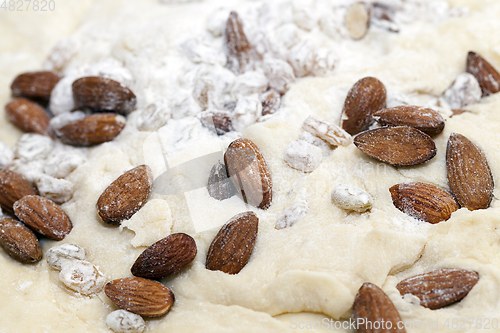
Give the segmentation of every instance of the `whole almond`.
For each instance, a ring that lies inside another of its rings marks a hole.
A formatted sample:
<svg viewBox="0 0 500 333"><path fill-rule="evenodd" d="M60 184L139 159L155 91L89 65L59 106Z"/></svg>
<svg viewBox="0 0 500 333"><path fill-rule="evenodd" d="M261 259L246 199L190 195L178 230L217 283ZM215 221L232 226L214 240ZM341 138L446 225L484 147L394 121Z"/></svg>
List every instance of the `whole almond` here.
<svg viewBox="0 0 500 333"><path fill-rule="evenodd" d="M236 187L242 194L244 201L256 207L263 209L267 209L271 205L272 199L272 182L269 169L265 159L259 149L251 140L242 138L234 141L230 144L224 156L224 160L230 177Z"/></svg>
<svg viewBox="0 0 500 333"><path fill-rule="evenodd" d="M50 200L38 195L27 195L15 202L13 208L16 216L31 229L47 237L58 241L63 239L69 234L72 229L72 224L69 218L63 210L56 204Z"/></svg>
<svg viewBox="0 0 500 333"><path fill-rule="evenodd" d="M37 193L36 189L32 186L30 182L26 180L23 176L13 171L7 170L0 170L0 205L3 210L9 214L14 215L13 206L16 201L27 195L36 195Z"/></svg>
<svg viewBox="0 0 500 333"><path fill-rule="evenodd" d="M468 53L467 60L466 71L474 76L478 81L482 91L484 97L496 93L500 91L500 75L494 67L490 63L477 53L471 51Z"/></svg>
<svg viewBox="0 0 500 333"><path fill-rule="evenodd" d="M229 177L226 166L219 161L212 167L209 177L207 187L209 195L214 198L220 201L227 199L235 195L237 191Z"/></svg>
<svg viewBox="0 0 500 333"><path fill-rule="evenodd" d="M218 270L230 274L235 274L239 273L247 263L252 253L255 243L258 231L258 225L259 219L254 213L249 211L237 215L233 217L221 228L209 247L206 262L206 268L210 270Z"/></svg>
<svg viewBox="0 0 500 333"><path fill-rule="evenodd" d="M146 165L140 165L124 173L109 185L104 191L98 199L96 207L99 215L104 222L110 224L118 224L123 220L128 219L143 207L146 202L152 189L153 177L150 167Z"/></svg>
<svg viewBox="0 0 500 333"><path fill-rule="evenodd" d="M174 303L175 299L174 295L170 289L158 282L139 277L126 277L108 282L105 286L104 291L110 300L118 306L129 311L143 316L156 317L162 316L168 312Z"/></svg>
<svg viewBox="0 0 500 333"><path fill-rule="evenodd" d="M183 233L176 233L168 236L148 247L136 260L131 269L133 275L141 277L155 279L160 278L177 273L194 260L197 253L197 248L196 243L192 237Z"/></svg>
<svg viewBox="0 0 500 333"><path fill-rule="evenodd" d="M484 209L488 208L493 196L494 184L493 178L488 163L484 154L477 146L464 136L456 133L452 133L449 138L447 146L446 157L446 166L449 185L452 193L460 205L469 209L469 210Z"/></svg>
<svg viewBox="0 0 500 333"><path fill-rule="evenodd" d="M463 269L439 269L427 273L421 274L405 279L398 283L396 287L402 296L409 294L416 296L420 299L420 305L430 309L437 309L459 301L466 296L479 280L479 275L477 272Z"/></svg>
<svg viewBox="0 0 500 333"><path fill-rule="evenodd" d="M255 59L255 53L244 32L242 22L236 12L232 11L230 14L226 24L224 36L224 48L227 58L227 62L226 67L236 74L243 74L247 69L251 69L253 67Z"/></svg>
<svg viewBox="0 0 500 333"><path fill-rule="evenodd" d="M413 217L433 224L443 221L448 220L453 212L459 209L459 205L451 195L447 192L434 185L418 182L412 182L408 183L403 183L392 186L389 190L391 195L394 206L408 215Z"/></svg>
<svg viewBox="0 0 500 333"><path fill-rule="evenodd" d="M91 76L78 79L72 85L73 95L76 103L79 107L86 108L95 111L111 111L124 114L130 112L136 106L136 96L132 91L120 83L111 79L95 76Z"/></svg>
<svg viewBox="0 0 500 333"><path fill-rule="evenodd" d="M385 107L386 105L386 89L383 83L374 77L366 77L356 82L347 95L343 109L343 115L342 128L350 134L354 135L365 130L375 121L372 115L377 111Z"/></svg>
<svg viewBox="0 0 500 333"><path fill-rule="evenodd" d="M387 126L409 126L418 129L431 136L441 133L444 128L445 124L444 118L436 111L432 109L416 106L399 106L391 108L386 108L378 111L372 116L382 125Z"/></svg>
<svg viewBox="0 0 500 333"><path fill-rule="evenodd" d="M348 7L344 16L344 24L350 37L354 40L359 40L363 38L367 33L369 29L370 23L370 7L366 4L362 2L357 2L352 4Z"/></svg>
<svg viewBox="0 0 500 333"><path fill-rule="evenodd" d="M405 126L399 126L395 127L384 127L366 131L357 135L354 139L354 144L362 151L368 155L383 162L396 166L410 166L420 164L429 160L435 156L437 151L435 144L431 137L421 131L411 127Z"/></svg>
<svg viewBox="0 0 500 333"><path fill-rule="evenodd" d="M11 256L15 259L21 262L31 263L39 261L42 257L42 250L38 240L34 233L21 222L8 218L0 218L0 243L9 254Z"/></svg>
<svg viewBox="0 0 500 333"><path fill-rule="evenodd" d="M357 333L405 333L406 331L400 316L396 308L390 299L380 288L373 284L367 282L362 285L355 298L353 306L353 318L357 325Z"/></svg>
<svg viewBox="0 0 500 333"><path fill-rule="evenodd" d="M69 123L56 130L56 134L64 143L77 146L89 146L99 144L113 140L117 136L118 136L125 126L126 121L123 116L112 113L101 113L87 116L81 119L76 120Z"/></svg>
<svg viewBox="0 0 500 333"><path fill-rule="evenodd" d="M50 99L51 92L55 86L61 78L60 76L53 72L47 71L38 71L36 72L30 72L21 74L15 78L11 86L13 94L22 96L30 98L39 98L47 100Z"/></svg>
<svg viewBox="0 0 500 333"><path fill-rule="evenodd" d="M276 90L271 88L269 90L262 94L261 98L262 108L262 115L264 116L266 115L273 114L279 110L281 103L281 95Z"/></svg>
<svg viewBox="0 0 500 333"><path fill-rule="evenodd" d="M39 105L25 98L16 98L10 102L5 106L5 110L8 117L13 123L23 131L37 133L43 135L51 135L50 127L49 126L50 118L47 112Z"/></svg>

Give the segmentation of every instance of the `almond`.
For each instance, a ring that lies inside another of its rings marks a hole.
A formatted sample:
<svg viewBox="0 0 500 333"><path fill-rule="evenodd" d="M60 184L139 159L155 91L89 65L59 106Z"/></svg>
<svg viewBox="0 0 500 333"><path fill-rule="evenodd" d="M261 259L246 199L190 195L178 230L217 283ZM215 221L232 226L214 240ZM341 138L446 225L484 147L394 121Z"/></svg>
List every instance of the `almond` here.
<svg viewBox="0 0 500 333"><path fill-rule="evenodd" d="M51 93L56 84L58 83L61 78L60 76L53 72L47 71L39 71L35 72L30 72L21 74L15 78L11 86L13 94L22 96L30 98L39 98L47 100L50 99Z"/></svg>
<svg viewBox="0 0 500 333"><path fill-rule="evenodd" d="M493 196L494 182L488 163L484 154L477 146L464 136L456 133L452 133L449 138L447 146L446 157L446 164L447 174L450 190L461 206L472 210L488 208Z"/></svg>
<svg viewBox="0 0 500 333"><path fill-rule="evenodd" d="M6 114L13 123L23 131L37 133L43 135L51 135L49 126L50 118L47 112L39 105L25 98L16 98L10 102L5 106Z"/></svg>
<svg viewBox="0 0 500 333"><path fill-rule="evenodd" d="M253 67L255 59L255 53L244 32L242 23L237 12L231 12L226 24L224 36L224 47L227 58L227 62L226 67L236 74L241 74Z"/></svg>
<svg viewBox="0 0 500 333"><path fill-rule="evenodd" d="M261 97L262 109L262 114L263 116L271 114L273 114L279 110L281 103L281 95L274 89L270 89L264 93Z"/></svg>
<svg viewBox="0 0 500 333"><path fill-rule="evenodd" d="M420 164L429 160L435 156L437 151L435 144L431 137L421 131L411 127L405 126L399 126L395 127L384 127L371 130L358 134L354 139L354 144L362 151L368 155L383 162L396 166L410 166Z"/></svg>
<svg viewBox="0 0 500 333"><path fill-rule="evenodd" d="M377 111L385 107L386 105L386 89L383 83L374 77L365 77L355 83L348 93L343 108L343 115L342 128L350 134L354 135L365 130L375 121L372 115Z"/></svg>
<svg viewBox="0 0 500 333"><path fill-rule="evenodd" d="M233 130L232 126L232 122L230 113L225 111L205 111L200 113L200 119L203 125L219 135L224 135L224 134Z"/></svg>
<svg viewBox="0 0 500 333"><path fill-rule="evenodd" d="M402 296L409 294L416 296L420 299L420 305L430 309L437 309L459 301L466 296L479 280L479 275L477 272L463 269L439 269L426 273L417 275L406 279L398 283L396 287Z"/></svg>
<svg viewBox="0 0 500 333"><path fill-rule="evenodd" d="M361 2L357 2L352 4L348 7L344 16L344 24L347 30L350 37L354 40L359 40L363 38L367 33L369 29L370 23L370 9L365 3Z"/></svg>
<svg viewBox="0 0 500 333"><path fill-rule="evenodd" d="M353 318L357 325L357 333L385 333L391 332L404 333L406 332L400 316L396 308L390 299L380 288L373 284L367 282L362 285L355 298L353 306Z"/></svg>
<svg viewBox="0 0 500 333"><path fill-rule="evenodd" d="M258 232L258 225L259 219L252 211L238 214L230 219L227 223L223 225L209 247L206 262L206 268L210 270L218 270L230 274L235 274L239 273L247 263L253 250Z"/></svg>
<svg viewBox="0 0 500 333"><path fill-rule="evenodd" d="M136 276L153 279L160 278L177 273L194 260L197 253L197 248L196 243L192 237L183 233L176 233L168 236L148 247L136 260L131 269L132 274Z"/></svg>
<svg viewBox="0 0 500 333"><path fill-rule="evenodd" d="M104 291L110 300L118 306L129 311L143 316L156 317L162 316L168 312L174 303L175 299L174 295L170 289L158 282L139 277L126 277L108 282L105 286Z"/></svg>
<svg viewBox="0 0 500 333"><path fill-rule="evenodd" d="M272 197L272 182L269 169L265 159L257 146L251 140L242 138L234 141L230 144L224 156L224 161L231 179L238 190L241 191L243 198L246 202L256 207L263 209L267 209L271 205Z"/></svg>
<svg viewBox="0 0 500 333"><path fill-rule="evenodd" d="M467 59L466 71L474 76L478 81L482 91L484 97L496 93L500 91L500 75L492 65L480 55L474 52L470 51L468 54Z"/></svg>
<svg viewBox="0 0 500 333"><path fill-rule="evenodd" d="M80 107L89 109L93 111L110 111L125 114L133 110L136 104L136 96L132 91L120 83L111 79L95 76L91 76L78 79L72 85L73 94L76 104Z"/></svg>
<svg viewBox="0 0 500 333"><path fill-rule="evenodd" d="M324 120L315 116L310 116L303 122L302 128L306 131L312 134L334 146L348 146L352 141L352 137L344 130L339 127Z"/></svg>
<svg viewBox="0 0 500 333"><path fill-rule="evenodd" d="M38 240L34 233L22 223L9 218L0 218L0 243L9 254L11 256L15 259L21 262L31 263L39 261L42 257L42 250Z"/></svg>
<svg viewBox="0 0 500 333"><path fill-rule="evenodd" d="M437 135L443 131L445 124L444 118L436 111L432 109L416 106L399 106L391 108L386 108L378 111L372 116L382 125L387 126L408 126L413 127L431 136Z"/></svg>
<svg viewBox="0 0 500 333"><path fill-rule="evenodd" d="M56 134L64 143L77 146L89 146L99 144L113 140L117 136L118 136L125 126L126 121L124 117L113 113L102 113L90 115L85 117L71 122L55 130Z"/></svg>
<svg viewBox="0 0 500 333"><path fill-rule="evenodd" d="M66 214L60 207L50 200L38 195L27 195L15 202L13 207L15 215L31 229L47 237L58 241L63 239L69 234L72 229L72 224L69 218Z"/></svg>
<svg viewBox="0 0 500 333"><path fill-rule="evenodd" d="M37 192L30 182L26 180L23 176L13 171L7 170L0 170L0 205L3 210L9 214L14 215L13 206L16 201L27 195L36 195Z"/></svg>
<svg viewBox="0 0 500 333"><path fill-rule="evenodd" d="M219 161L212 167L209 177L207 188L210 196L220 201L227 199L235 195L237 191L229 177L226 166Z"/></svg>
<svg viewBox="0 0 500 333"><path fill-rule="evenodd" d="M433 224L443 221L448 220L453 212L459 209L459 205L450 194L436 186L429 184L418 182L412 182L394 185L389 190L391 194L394 206L406 214L413 217Z"/></svg>
<svg viewBox="0 0 500 333"><path fill-rule="evenodd" d="M140 165L124 173L109 185L104 191L98 199L96 207L99 215L104 222L110 224L118 224L123 220L128 219L138 211L146 202L152 189L153 177L150 167L146 165Z"/></svg>

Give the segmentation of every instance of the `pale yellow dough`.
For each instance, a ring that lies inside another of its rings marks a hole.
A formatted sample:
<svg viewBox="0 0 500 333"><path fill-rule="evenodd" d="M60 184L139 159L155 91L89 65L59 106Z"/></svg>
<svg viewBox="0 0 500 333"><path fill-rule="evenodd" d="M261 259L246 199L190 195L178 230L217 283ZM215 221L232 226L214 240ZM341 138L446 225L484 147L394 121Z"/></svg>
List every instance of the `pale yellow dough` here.
<svg viewBox="0 0 500 333"><path fill-rule="evenodd" d="M301 123L309 115L316 115L337 124L347 91L359 79L368 75L378 77L391 92L440 96L464 70L467 51L476 50L500 70L500 3L496 1L455 1L472 9L467 17L452 19L440 24L418 24L399 34L369 33L362 42L351 46L359 52L359 62L342 65L328 77L308 77L297 81L283 99L286 114L248 127L242 135L259 145L271 171L274 197L271 207L265 211L246 206L237 196L221 202L210 197L205 187L182 195L166 196L157 188L144 208L119 228L105 226L98 220L95 204L102 191L124 171L144 163L151 165L155 178L167 170L152 132L140 132L128 126L116 140L91 149L88 160L67 178L76 184L73 199L62 206L73 222L75 228L61 243L74 243L87 250L87 260L98 266L108 279L131 276L130 267L144 248L173 232L186 232L195 238L199 253L192 264L176 276L162 280L176 295L176 303L165 317L146 320L149 332L295 332L290 323L299 321L344 320L349 318L354 297L361 284L368 281L380 286L389 295L405 321L439 321L439 332L457 332L443 326L447 318L500 318L500 211L497 185L490 209L471 212L460 208L448 221L433 225L410 218L393 206L388 188L395 184L407 181L423 181L448 189L445 166L446 143L450 133L457 132L467 136L485 152L495 180L500 183L500 93L468 107L472 112L446 119L445 131L434 139L439 153L430 162L412 168L395 168L369 158L352 145L335 148L316 170L308 174L290 168L283 159L286 146L301 135ZM109 332L105 322L106 315L118 308L102 293L87 298L65 288L45 260L33 265L17 263L0 248L0 332ZM206 17L215 6L205 2L172 7L151 0L126 2L102 1L86 14L86 30L92 22L114 30L105 18L128 27L105 51L87 50L75 56L75 63L93 62L104 52L124 62L130 61L138 89L162 84L160 79L142 77L140 57L150 48L158 54L169 54L173 38L192 23L194 30L203 25ZM75 28L85 9L90 7L91 0L62 3L50 18L71 21L63 24L52 23L46 30L20 29L21 20L36 27L50 22L33 14L26 22L23 17L0 13L0 30L7 39L2 38L0 61L0 105L8 100L8 86L16 73L40 68L51 45ZM480 280L464 300L444 309L432 311L404 300L394 286L403 278L443 267L472 269L480 273ZM252 209L260 219L256 247L247 265L237 276L206 270L204 264L207 250L219 227L235 214ZM365 213L346 212L332 204L329 194L338 183L348 183L363 188L373 197L373 208ZM193 141L181 151L166 156L171 167L208 153L222 151L233 138L214 138ZM299 223L282 230L275 229L276 221L283 210L301 200L308 201L309 212ZM185 170L174 176L184 184L191 182L206 183L210 169L208 164L196 172ZM12 145L18 133L2 116L0 140ZM25 42L34 34L46 42L30 46ZM59 242L44 240L42 244L44 252ZM77 32L77 40L92 35L84 29ZM189 13L194 13L201 19L189 21ZM408 333L429 331L422 329L407 329ZM167 40L157 44L158 35ZM294 315L299 312L318 313Z"/></svg>

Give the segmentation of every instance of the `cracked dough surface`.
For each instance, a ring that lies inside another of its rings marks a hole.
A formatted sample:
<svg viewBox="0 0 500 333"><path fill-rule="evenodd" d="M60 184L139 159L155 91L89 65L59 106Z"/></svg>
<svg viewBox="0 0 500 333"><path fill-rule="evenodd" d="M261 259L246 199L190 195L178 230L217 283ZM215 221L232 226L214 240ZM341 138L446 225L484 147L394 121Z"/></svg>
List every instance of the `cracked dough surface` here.
<svg viewBox="0 0 500 333"><path fill-rule="evenodd" d="M109 280L132 275L129 268L145 247L173 232L184 232L194 236L198 246L198 255L192 264L175 277L162 280L176 294L176 302L168 316L147 320L148 332L292 332L290 320L321 320L322 316L311 314L278 316L291 312L316 312L340 321L349 318L354 296L362 283L368 281L382 287L394 302L404 321L439 319L440 325L448 318L495 318L500 312L500 211L497 186L490 209L471 212L460 208L448 221L432 225L409 218L393 206L388 189L395 184L411 180L427 182L448 189L444 163L447 138L451 132L461 133L473 141L485 152L495 180L500 179L500 93L467 108L472 111L446 120L444 132L435 138L438 153L430 162L412 168L394 168L371 159L352 146L335 148L314 172L306 174L289 167L282 158L287 145L301 135L300 125L307 116L313 114L337 123L347 90L360 78L369 75L378 77L389 90L425 96L441 95L464 69L467 51L474 50L486 57L496 68L500 68L500 42L493 32L500 30L500 4L494 1L464 1L472 9L468 17L414 27L386 39L379 33L368 36L358 50L367 50L370 43L377 45L365 55L374 57L365 63L342 65L328 77L308 77L297 81L283 100L283 114L248 127L243 134L259 146L270 167L275 194L272 206L265 211L245 206L237 196L221 202L210 197L205 187L180 195L163 195L158 184L147 205L119 228L105 226L98 222L95 203L106 186L126 170L143 163L149 163L156 178L166 170L163 159L151 142L151 133L138 131L129 125L115 141L91 149L89 160L67 178L76 184L73 199L62 206L74 223L74 231L62 242L78 244L88 252L87 259L99 267ZM23 265L13 260L0 248L0 322L0 332L108 332L104 318L116 308L103 293L90 297L83 297L65 288L44 260L34 265ZM404 301L394 287L399 281L410 276L443 267L467 268L478 271L481 279L464 300L441 310L433 311ZM174 15L187 12L174 6L170 13L154 1L132 2L118 10L117 2L105 1L88 14L87 22L100 22L104 17L117 16L118 25L130 19L130 30L118 36L115 47L104 51L131 62L134 76L140 82L142 59L134 56L136 50L156 43L153 35L144 33L145 22L152 17L152 25L158 24L158 18L179 22ZM207 249L220 226L234 215L249 209L254 210L260 219L257 241L249 263L238 275L232 275L206 270L204 264ZM374 199L373 208L367 213L347 213L330 202L330 191L339 183L349 183L365 189ZM167 155L171 166L223 149L233 139L204 135L187 143L183 150ZM283 210L301 200L309 202L309 212L299 223L282 230L275 229L276 220ZM170 176L169 181L205 183L210 169L211 164L194 173L182 170ZM0 100L4 103L8 97L8 86L13 76L42 60L33 58L2 75ZM0 140L11 144L18 133L2 119ZM87 56L79 55L79 61L90 61L98 53L90 50ZM200 16L209 5L203 3L192 5ZM1 69L10 63L9 52L0 57ZM57 242L44 239L42 245L44 253ZM3 21L0 14L0 31L19 20ZM90 35L87 23L77 37L84 39ZM164 30L166 38L172 38L180 29ZM134 9L145 13L142 18L133 18ZM18 50L17 41L3 50ZM153 53L170 46L167 42L154 49ZM426 332L417 328L407 332ZM44 44L39 52L48 52ZM46 36L48 44L55 42Z"/></svg>

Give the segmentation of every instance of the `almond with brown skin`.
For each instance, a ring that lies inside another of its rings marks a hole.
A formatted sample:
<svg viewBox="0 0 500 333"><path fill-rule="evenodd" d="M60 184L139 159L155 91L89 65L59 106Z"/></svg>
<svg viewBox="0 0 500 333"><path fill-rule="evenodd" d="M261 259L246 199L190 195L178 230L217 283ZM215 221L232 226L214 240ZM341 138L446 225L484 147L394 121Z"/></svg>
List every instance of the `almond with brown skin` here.
<svg viewBox="0 0 500 333"><path fill-rule="evenodd" d="M344 24L347 30L350 37L354 40L359 40L363 38L367 33L369 29L370 23L370 7L366 4L362 2L357 2L352 4L348 7L344 16Z"/></svg>
<svg viewBox="0 0 500 333"><path fill-rule="evenodd" d="M420 164L429 160L435 156L437 151L435 144L431 137L421 131L411 127L405 126L399 126L395 127L384 127L366 131L357 135L354 139L354 144L362 151L368 155L383 162L396 166L410 166Z"/></svg>
<svg viewBox="0 0 500 333"><path fill-rule="evenodd" d="M226 67L236 74L243 74L247 69L251 69L253 67L255 59L255 53L244 32L242 23L237 12L231 12L226 24L224 36L224 48L227 58L227 62Z"/></svg>
<svg viewBox="0 0 500 333"><path fill-rule="evenodd" d="M443 131L445 124L444 118L435 110L428 108L416 106L399 106L391 108L386 108L378 111L373 115L377 122L385 126L409 126L418 129L431 136L437 135Z"/></svg>
<svg viewBox="0 0 500 333"><path fill-rule="evenodd" d="M123 220L128 219L143 207L147 200L152 189L153 177L150 167L146 165L140 165L124 173L109 185L104 191L99 198L96 205L98 213L101 218L105 223L112 224L118 224Z"/></svg>
<svg viewBox="0 0 500 333"><path fill-rule="evenodd" d="M402 296L409 294L416 296L420 299L420 305L430 309L438 309L459 301L465 297L476 284L479 279L479 274L474 271L462 269L439 269L426 273L417 275L406 279L398 283L396 287Z"/></svg>
<svg viewBox="0 0 500 333"><path fill-rule="evenodd" d="M265 159L257 146L251 140L242 138L234 141L230 144L224 156L224 161L231 179L236 187L241 193L245 202L262 209L267 209L271 205L272 197L272 184L270 172Z"/></svg>
<svg viewBox="0 0 500 333"><path fill-rule="evenodd" d="M50 99L51 92L55 86L61 78L60 76L53 72L47 71L38 71L36 72L30 72L21 74L15 78L11 86L13 94L22 96L30 98L39 98L47 100Z"/></svg>
<svg viewBox="0 0 500 333"><path fill-rule="evenodd" d="M25 224L31 229L47 237L58 241L63 239L69 234L72 229L72 224L69 218L63 210L56 204L50 200L38 195L28 195L15 202L13 207L15 215Z"/></svg>
<svg viewBox="0 0 500 333"><path fill-rule="evenodd" d="M488 163L484 154L477 146L464 136L456 133L452 133L449 138L447 146L446 157L446 164L447 174L450 190L461 206L472 210L488 208L493 196L494 184L493 178Z"/></svg>
<svg viewBox="0 0 500 333"><path fill-rule="evenodd" d="M224 134L233 130L232 126L232 122L230 113L225 111L205 111L200 113L200 119L203 125L219 135L224 135Z"/></svg>
<svg viewBox="0 0 500 333"><path fill-rule="evenodd" d="M90 146L110 141L120 134L124 127L125 127L126 121L123 116L112 113L101 113L85 116L84 118L73 121L55 130L56 134L64 143L77 146Z"/></svg>
<svg viewBox="0 0 500 333"><path fill-rule="evenodd" d="M226 166L219 161L212 167L209 177L207 188L210 196L220 201L227 199L235 195L237 191L229 177Z"/></svg>
<svg viewBox="0 0 500 333"><path fill-rule="evenodd" d="M235 274L239 273L247 263L252 253L255 243L258 231L258 225L259 219L253 212L249 211L237 215L232 218L221 228L209 247L206 262L206 268L210 270L218 270L230 274Z"/></svg>
<svg viewBox="0 0 500 333"><path fill-rule="evenodd" d="M34 233L22 223L10 218L0 218L0 245L15 259L21 262L30 263L39 261L42 257L42 250L38 240Z"/></svg>
<svg viewBox="0 0 500 333"><path fill-rule="evenodd" d="M197 248L196 243L192 237L183 233L177 233L170 235L155 243L142 252L142 253L136 260L131 269L132 274L136 276L153 279L160 278L177 273L194 260L197 253Z"/></svg>
<svg viewBox="0 0 500 333"><path fill-rule="evenodd" d="M350 134L353 135L357 134L365 130L375 121L372 115L377 111L385 107L386 105L386 89L383 83L374 77L365 77L354 84L348 93L343 108L343 115L342 128Z"/></svg>
<svg viewBox="0 0 500 333"><path fill-rule="evenodd" d="M494 67L490 63L477 53L471 51L468 53L467 60L466 71L474 76L478 81L482 91L484 97L496 93L500 91L500 75Z"/></svg>
<svg viewBox="0 0 500 333"><path fill-rule="evenodd" d="M373 284L367 282L362 285L355 298L353 306L353 319L358 324L357 329L357 333L404 333L406 332L399 313L391 300L380 288Z"/></svg>
<svg viewBox="0 0 500 333"><path fill-rule="evenodd" d="M39 105L25 98L16 98L10 102L5 106L5 110L8 117L17 127L26 132L31 132L43 135L51 135L50 126L49 127L50 118L47 112Z"/></svg>
<svg viewBox="0 0 500 333"><path fill-rule="evenodd" d="M133 110L136 104L136 96L132 91L120 83L111 79L95 76L91 76L78 79L72 85L73 95L77 106L95 111L109 111L125 114Z"/></svg>
<svg viewBox="0 0 500 333"><path fill-rule="evenodd" d="M3 210L9 214L14 215L13 206L16 201L27 195L36 195L37 193L36 189L32 186L30 182L26 180L23 176L13 171L7 170L0 170L0 205Z"/></svg>
<svg viewBox="0 0 500 333"><path fill-rule="evenodd" d="M120 307L129 311L143 316L154 317L158 317L167 313L174 303L175 299L174 295L170 289L158 282L139 277L126 277L108 282L104 288L104 292L113 303Z"/></svg>
<svg viewBox="0 0 500 333"><path fill-rule="evenodd" d="M262 110L262 114L263 116L271 114L273 114L279 110L281 103L281 96L276 90L272 89L270 89L261 96Z"/></svg>
<svg viewBox="0 0 500 333"><path fill-rule="evenodd" d="M459 205L451 195L447 192L434 185L418 182L412 182L408 183L403 183L392 186L389 190L391 195L394 206L408 215L413 217L433 224L443 221L448 220L453 212L459 209Z"/></svg>

